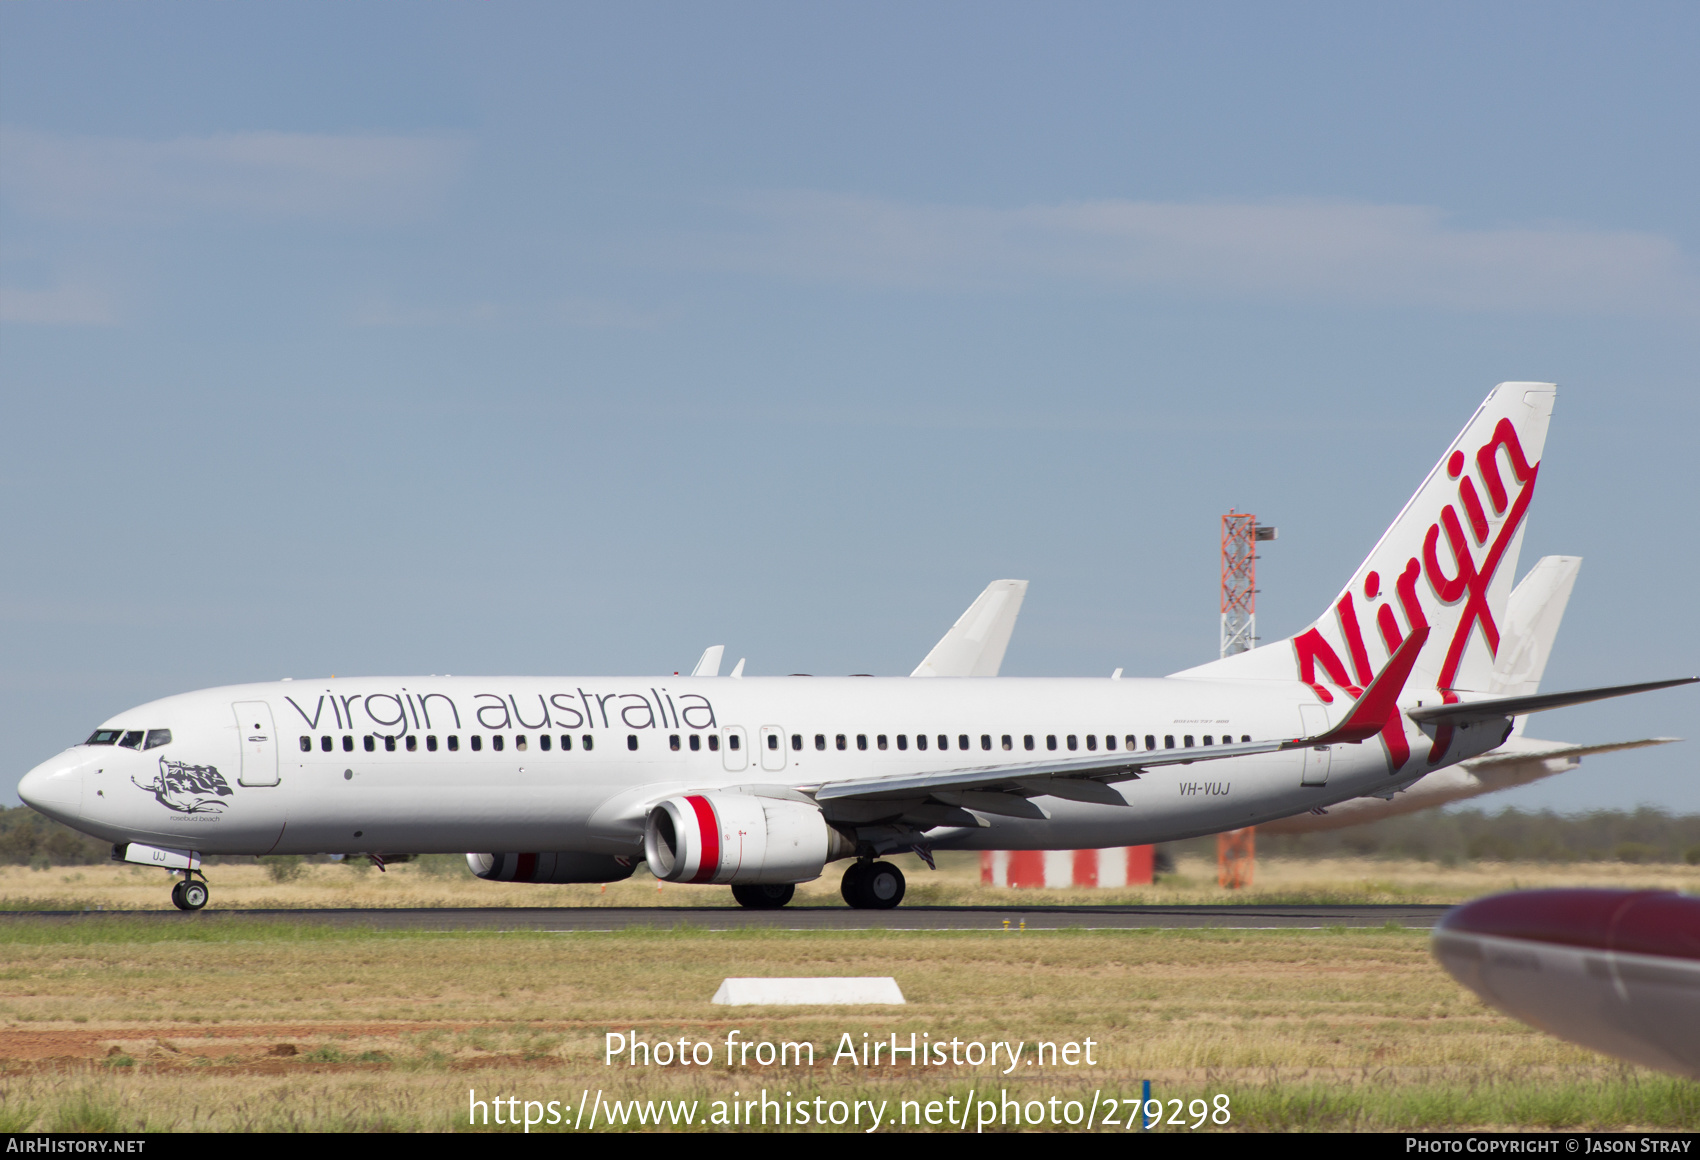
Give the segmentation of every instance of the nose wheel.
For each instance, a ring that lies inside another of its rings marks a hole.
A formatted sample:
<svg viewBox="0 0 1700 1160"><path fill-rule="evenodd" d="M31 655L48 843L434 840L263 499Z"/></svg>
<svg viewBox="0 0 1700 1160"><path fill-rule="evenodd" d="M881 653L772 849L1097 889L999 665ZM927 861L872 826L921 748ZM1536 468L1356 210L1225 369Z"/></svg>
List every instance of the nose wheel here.
<svg viewBox="0 0 1700 1160"><path fill-rule="evenodd" d="M878 861L865 863L861 862L854 863L845 871L841 884L841 893L848 905L856 909L889 909L897 907L904 896L906 885L904 875L894 864Z"/></svg>
<svg viewBox="0 0 1700 1160"><path fill-rule="evenodd" d="M197 911L205 907L210 897L208 887L204 880L186 879L174 885L171 891L171 900L178 909L186 911Z"/></svg>

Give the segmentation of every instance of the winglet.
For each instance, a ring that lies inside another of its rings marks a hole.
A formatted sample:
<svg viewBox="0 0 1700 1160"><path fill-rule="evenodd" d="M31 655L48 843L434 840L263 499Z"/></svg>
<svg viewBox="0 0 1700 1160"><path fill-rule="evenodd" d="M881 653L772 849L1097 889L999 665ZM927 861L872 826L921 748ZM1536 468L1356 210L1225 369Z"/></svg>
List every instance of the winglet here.
<svg viewBox="0 0 1700 1160"><path fill-rule="evenodd" d="M706 649L697 663L690 675L694 677L717 677L724 652L724 645L713 645Z"/></svg>
<svg viewBox="0 0 1700 1160"><path fill-rule="evenodd" d="M1430 631L1426 625L1414 630L1389 659L1383 669L1371 682L1352 706L1343 722L1331 730L1319 736L1285 743L1282 748L1303 748L1340 743L1362 742L1379 733L1388 722Z"/></svg>

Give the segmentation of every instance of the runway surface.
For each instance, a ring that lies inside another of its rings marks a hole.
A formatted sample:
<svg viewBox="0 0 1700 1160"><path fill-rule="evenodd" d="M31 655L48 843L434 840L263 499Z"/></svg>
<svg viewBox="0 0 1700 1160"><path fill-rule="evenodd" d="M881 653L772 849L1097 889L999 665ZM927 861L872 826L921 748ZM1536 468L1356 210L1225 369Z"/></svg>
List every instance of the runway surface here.
<svg viewBox="0 0 1700 1160"><path fill-rule="evenodd" d="M760 928L795 930L1017 930L1181 928L1268 929L1376 928L1389 924L1404 928L1431 929L1450 908L1444 905L1223 905L1194 906L904 907L889 911L867 911L836 907L787 907L773 912L714 907L570 908L257 909L185 913L176 911L70 912L0 912L0 921L29 920L71 922L114 915L160 923L267 921L365 927L390 930L594 932L641 928L691 928L709 931Z"/></svg>

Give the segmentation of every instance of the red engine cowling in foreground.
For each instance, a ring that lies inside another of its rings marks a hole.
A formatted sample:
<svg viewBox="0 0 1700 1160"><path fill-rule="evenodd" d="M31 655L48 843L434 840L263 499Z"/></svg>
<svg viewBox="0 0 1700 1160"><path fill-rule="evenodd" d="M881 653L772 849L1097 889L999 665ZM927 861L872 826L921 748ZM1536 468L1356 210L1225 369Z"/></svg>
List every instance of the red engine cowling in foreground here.
<svg viewBox="0 0 1700 1160"><path fill-rule="evenodd" d="M514 881L544 884L601 883L624 880L634 873L636 859L602 854L567 852L544 852L540 853L470 853L466 855L469 868L477 878L496 881Z"/></svg>
<svg viewBox="0 0 1700 1160"><path fill-rule="evenodd" d="M645 852L650 871L665 881L728 884L797 883L819 877L827 861L854 853L852 844L826 823L819 808L806 802L736 793L703 793L666 798L651 809L646 823Z"/></svg>
<svg viewBox="0 0 1700 1160"><path fill-rule="evenodd" d="M1492 1005L1537 1028L1592 1049L1664 1071L1700 1078L1700 899L1667 892L1566 889L1492 895L1452 910L1436 928L1432 943L1435 956L1452 975Z"/></svg>

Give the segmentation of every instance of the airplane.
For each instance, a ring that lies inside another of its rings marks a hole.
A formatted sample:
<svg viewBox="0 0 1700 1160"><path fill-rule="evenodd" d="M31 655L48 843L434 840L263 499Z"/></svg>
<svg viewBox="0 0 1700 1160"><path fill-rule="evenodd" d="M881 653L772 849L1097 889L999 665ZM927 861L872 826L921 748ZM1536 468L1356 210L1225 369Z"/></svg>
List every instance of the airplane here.
<svg viewBox="0 0 1700 1160"><path fill-rule="evenodd" d="M621 881L641 862L665 882L729 885L744 907L780 907L832 862L848 860L839 889L853 908L894 908L905 894L904 874L884 856L910 850L930 864L935 850L1110 848L1213 834L1404 787L1432 772L1497 749L1523 714L1690 682L1700 677L1518 697L1491 694L1492 670L1557 387L1503 382L1490 393L1323 615L1297 636L1157 679L690 677L384 677L244 684L168 697L113 716L81 743L29 771L17 791L35 809L113 844L115 859L172 870L174 904L193 911L208 901L205 855L338 854L369 857L463 851L484 878L550 883Z"/></svg>
<svg viewBox="0 0 1700 1160"><path fill-rule="evenodd" d="M1674 743L1680 738L1658 737L1591 745L1539 740L1525 736L1527 717L1517 717L1508 741L1490 753L1435 771L1402 790L1360 798L1266 823L1260 831L1273 834L1309 833L1358 825L1524 785L1577 768L1584 756ZM1537 692L1582 561L1576 556L1547 556L1539 561L1510 594L1505 621L1500 624L1501 642L1487 690L1494 696L1532 695Z"/></svg>
<svg viewBox="0 0 1700 1160"><path fill-rule="evenodd" d="M1478 899L1448 912L1432 935L1432 952L1449 973L1489 1004L1552 1035L1646 1066L1700 1080L1700 899L1663 891L1559 889L1505 893Z"/></svg>

